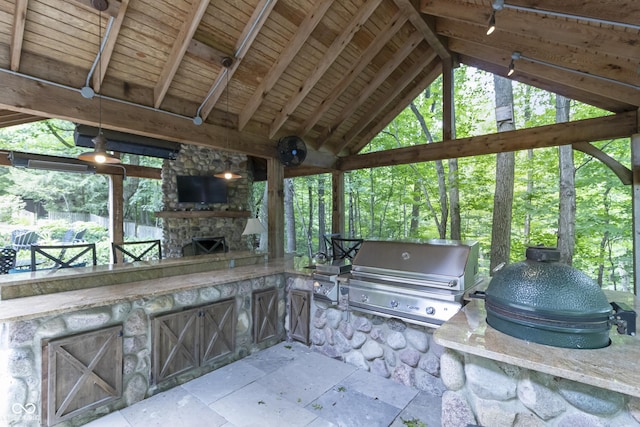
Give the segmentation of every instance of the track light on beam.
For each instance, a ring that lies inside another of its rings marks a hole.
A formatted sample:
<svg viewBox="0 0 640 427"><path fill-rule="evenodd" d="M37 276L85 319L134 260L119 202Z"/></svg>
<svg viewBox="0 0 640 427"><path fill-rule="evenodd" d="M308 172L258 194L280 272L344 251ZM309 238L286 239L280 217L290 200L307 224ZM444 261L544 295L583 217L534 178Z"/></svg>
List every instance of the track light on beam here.
<svg viewBox="0 0 640 427"><path fill-rule="evenodd" d="M490 18L488 28L486 34L487 35L491 35L495 30L496 26L495 15L495 11L493 11Z"/></svg>
<svg viewBox="0 0 640 427"><path fill-rule="evenodd" d="M486 35L490 35L495 31L496 27L496 11L500 10L503 8L504 0L495 0L492 5L493 10L490 17L487 30Z"/></svg>
<svg viewBox="0 0 640 427"><path fill-rule="evenodd" d="M512 59L509 68L508 76L513 75L512 68L515 70L515 65L514 61L520 59L527 60L527 61L542 65L559 70L576 74L589 78L593 78L610 83L627 87L636 90L640 90L640 86L616 80L606 77L593 74L551 63L530 57L523 55L519 52L512 52Z"/></svg>
<svg viewBox="0 0 640 427"><path fill-rule="evenodd" d="M511 57L511 61L509 65L508 70L507 76L512 76L515 71L515 60L517 60L521 58L521 53L519 52L513 52Z"/></svg>
<svg viewBox="0 0 640 427"><path fill-rule="evenodd" d="M640 30L640 25L603 19L577 15L572 14L541 9L530 7L514 5L506 3L502 0L496 0L491 4L494 10L510 9L520 11L542 14L550 16L572 19L601 24L627 28L634 30Z"/></svg>

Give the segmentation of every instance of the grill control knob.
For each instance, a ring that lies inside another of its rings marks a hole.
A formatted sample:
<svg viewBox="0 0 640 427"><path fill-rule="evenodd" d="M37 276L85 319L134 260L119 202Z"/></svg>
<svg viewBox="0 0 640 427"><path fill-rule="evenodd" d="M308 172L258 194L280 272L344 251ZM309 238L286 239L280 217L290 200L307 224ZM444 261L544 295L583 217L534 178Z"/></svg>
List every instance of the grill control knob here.
<svg viewBox="0 0 640 427"><path fill-rule="evenodd" d="M393 308L397 308L399 304L397 300L391 300L390 302L390 306Z"/></svg>
<svg viewBox="0 0 640 427"><path fill-rule="evenodd" d="M368 302L369 299L368 296L363 294L362 296L361 294L361 302L365 302L364 303Z"/></svg>
<svg viewBox="0 0 640 427"><path fill-rule="evenodd" d="M435 310L436 311L434 307L427 307L426 310L425 309L427 315L431 315L435 314Z"/></svg>

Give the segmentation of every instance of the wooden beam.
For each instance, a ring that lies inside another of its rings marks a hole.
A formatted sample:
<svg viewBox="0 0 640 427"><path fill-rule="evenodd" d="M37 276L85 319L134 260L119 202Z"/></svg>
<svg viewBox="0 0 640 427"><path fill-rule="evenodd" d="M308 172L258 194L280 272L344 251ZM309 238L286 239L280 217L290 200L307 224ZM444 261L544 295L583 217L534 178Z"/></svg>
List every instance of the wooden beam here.
<svg viewBox="0 0 640 427"><path fill-rule="evenodd" d="M322 146L339 128L351 116L384 84L387 79L406 59L418 46L423 40L422 35L416 30L382 67L369 83L360 91L358 97L345 106L338 116L326 130L316 139L316 148Z"/></svg>
<svg viewBox="0 0 640 427"><path fill-rule="evenodd" d="M631 137L631 154L633 179L632 190L632 211L633 249L634 295L638 295L638 289L640 286L640 272L637 270L640 269L640 109L636 111L638 123L635 131Z"/></svg>
<svg viewBox="0 0 640 427"><path fill-rule="evenodd" d="M360 119L355 125L351 127L343 137L336 149L333 149L334 153L339 153L364 129L372 122L377 120L379 114L387 108L389 103L397 97L401 95L401 93L408 85L413 84L418 75L436 59L435 51L432 55L426 55L419 61L413 64L395 84L387 89L380 97L380 102L375 103L368 111L364 113Z"/></svg>
<svg viewBox="0 0 640 427"><path fill-rule="evenodd" d="M519 130L439 142L430 144L423 144L384 151L346 157L339 161L339 169L344 171L374 167L389 166L482 155L571 144L579 142L628 137L636 131L638 124L637 112L633 111L614 115Z"/></svg>
<svg viewBox="0 0 640 427"><path fill-rule="evenodd" d="M124 192L123 177L111 175L109 179L109 214L110 224L109 229L111 242L124 242ZM113 259L113 254L110 250L111 255L110 256L111 264L117 261ZM122 263L123 259L118 259L117 263ZM116 255L121 258L123 254Z"/></svg>
<svg viewBox="0 0 640 427"><path fill-rule="evenodd" d="M633 0L602 0L598 1L568 0L559 1L555 0L509 0L508 3L513 5L569 14L572 15L581 16L631 24L638 25L638 18L640 15L640 2Z"/></svg>
<svg viewBox="0 0 640 427"><path fill-rule="evenodd" d="M256 7L251 17L245 26L243 31L236 44L235 49L235 58L231 67L226 70L230 81L255 40L256 37L264 25L270 15L273 8L276 4L278 0L261 0ZM222 80L226 80L226 76L223 69L220 71L209 92L208 97L202 105L200 116L204 121L208 117L226 87Z"/></svg>
<svg viewBox="0 0 640 427"><path fill-rule="evenodd" d="M619 178L624 185L632 185L632 171L628 168L598 148L587 142L579 142L572 144L573 149L580 151L593 157L599 160L611 169Z"/></svg>
<svg viewBox="0 0 640 427"><path fill-rule="evenodd" d="M13 71L18 71L20 64L20 60L24 35L28 2L28 0L16 0L15 5L13 27L11 35L12 37L10 49L10 69Z"/></svg>
<svg viewBox="0 0 640 427"><path fill-rule="evenodd" d="M194 0L191 5L191 8L175 41L174 41L172 50L164 66L154 90L154 104L155 108L159 108L179 67L190 42L206 11L210 0Z"/></svg>
<svg viewBox="0 0 640 427"><path fill-rule="evenodd" d="M537 38L527 33L507 31L503 26L498 26L491 35L486 35L486 24L478 24L444 18L438 20L438 33L451 39L465 40L472 40L476 43L511 53L515 51L521 52L527 56L563 67L587 72L618 81L637 85L640 80L638 76L637 63L620 57L611 56L607 50L602 51L595 55L586 50L564 45L556 40L545 38ZM516 71L519 65L516 61Z"/></svg>
<svg viewBox="0 0 640 427"><path fill-rule="evenodd" d="M421 34L426 41L442 60L447 60L451 59L451 54L446 46L446 42L436 33L432 18L429 23L421 16L410 0L393 0L399 8L407 12L410 21Z"/></svg>
<svg viewBox="0 0 640 427"><path fill-rule="evenodd" d="M318 25L333 2L332 0L319 0L301 23L293 39L289 41L257 88L255 90L239 116L238 130L243 130L266 96L278 81L316 27Z"/></svg>
<svg viewBox="0 0 640 427"><path fill-rule="evenodd" d="M398 12L377 35L377 36L352 66L345 74L344 78L333 87L329 96L320 102L316 109L298 129L296 134L300 136L306 135L321 118L331 107L334 103L369 64L380 51L389 41L404 25L408 19L404 11L398 11Z"/></svg>
<svg viewBox="0 0 640 427"><path fill-rule="evenodd" d="M344 172L334 172L332 175L332 233L337 233L344 237L345 234L345 206L344 183Z"/></svg>
<svg viewBox="0 0 640 427"><path fill-rule="evenodd" d="M455 119L454 88L454 72L452 59L442 61L442 73L443 77L442 81L443 101L443 140L451 140L456 139L455 132Z"/></svg>
<svg viewBox="0 0 640 427"><path fill-rule="evenodd" d="M267 228L268 236L268 254L270 259L280 258L284 256L284 166L277 160L272 158L267 160L267 202L268 224Z"/></svg>
<svg viewBox="0 0 640 427"><path fill-rule="evenodd" d="M95 92L99 93L101 89L102 83L112 57L121 27L124 20L129 2L129 0L122 0L116 16L113 22L102 52L100 55L100 61L92 77L92 87Z"/></svg>
<svg viewBox="0 0 640 427"><path fill-rule="evenodd" d="M607 97L622 102L638 106L640 105L640 90L634 90L624 86L592 77L585 76L565 70L555 68L551 66L531 62L523 58L516 61L514 76L521 72L534 76L554 81L559 86L563 86L589 92L598 95L603 94ZM511 58L511 53L475 42L454 39L450 41L449 45L452 51L468 56L478 58L495 63L502 63L505 68L505 74Z"/></svg>
<svg viewBox="0 0 640 427"><path fill-rule="evenodd" d="M623 103L608 97L605 93L600 93L596 94L579 89L560 85L553 80L538 76L528 74L521 69L518 73L514 73L511 77L513 80L545 90L578 101L609 111L618 113L637 109L631 104ZM489 62L486 58L479 58L471 56L463 55L458 56L461 63L483 70L490 73L499 75L506 76L510 53L504 51L503 60L498 63Z"/></svg>
<svg viewBox="0 0 640 427"><path fill-rule="evenodd" d="M242 134L224 127L205 123L196 127L191 120L156 112L149 109L121 103L104 98L101 103L102 107L102 125L106 128L155 138L228 150L224 143L226 134L234 141L233 151L264 158L276 156L275 142L262 137L246 133ZM91 100L82 97L79 93L56 86L41 83L12 74L0 73L0 108L7 109L46 118L57 118L98 127L99 105L97 96Z"/></svg>
<svg viewBox="0 0 640 427"><path fill-rule="evenodd" d="M422 79L418 83L414 85L412 90L406 93L404 97L400 101L396 102L393 108L389 109L383 117L379 119L375 125L370 127L367 131L360 139L358 143L350 147L350 153L354 154L360 151L392 121L396 117L429 85L441 74L441 62L437 61L432 61L431 68L427 68L427 72Z"/></svg>
<svg viewBox="0 0 640 427"><path fill-rule="evenodd" d="M309 77L305 80L274 119L271 125L269 135L272 139L285 122L289 116L305 98L325 73L333 64L336 59L343 51L347 47L354 36L362 27L383 0L368 0L366 4L358 9L358 12L326 51L323 57L316 66Z"/></svg>

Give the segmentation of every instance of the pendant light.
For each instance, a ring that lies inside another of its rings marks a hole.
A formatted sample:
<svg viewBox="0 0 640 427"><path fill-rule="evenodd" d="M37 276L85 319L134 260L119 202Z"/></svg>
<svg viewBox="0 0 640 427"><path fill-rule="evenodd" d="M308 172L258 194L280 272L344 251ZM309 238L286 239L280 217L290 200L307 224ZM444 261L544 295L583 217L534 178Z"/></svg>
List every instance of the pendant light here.
<svg viewBox="0 0 640 427"><path fill-rule="evenodd" d="M224 57L222 60L222 66L225 67L226 85L226 118L228 119L229 115L229 68L232 64L233 60L229 57ZM224 163L225 163L225 167L223 171L219 173L214 174L215 177L222 178L228 180L233 180L241 178L241 175L236 173L231 170L231 161L227 159ZM228 148L229 147L228 138L229 131L227 129L225 139L225 147ZM230 120L226 121L231 122Z"/></svg>
<svg viewBox="0 0 640 427"><path fill-rule="evenodd" d="M91 140L94 145L94 151L86 152L79 155L77 159L89 162L103 164L120 164L121 160L117 157L111 154L106 151L107 145L107 140L103 134L101 124L102 120L102 96L99 95L99 118L98 135ZM99 12L98 58L99 75L102 75L101 69L102 65L102 45L101 41L102 37L101 27L102 19L102 11L108 9L108 2L103 0L93 0L92 4Z"/></svg>

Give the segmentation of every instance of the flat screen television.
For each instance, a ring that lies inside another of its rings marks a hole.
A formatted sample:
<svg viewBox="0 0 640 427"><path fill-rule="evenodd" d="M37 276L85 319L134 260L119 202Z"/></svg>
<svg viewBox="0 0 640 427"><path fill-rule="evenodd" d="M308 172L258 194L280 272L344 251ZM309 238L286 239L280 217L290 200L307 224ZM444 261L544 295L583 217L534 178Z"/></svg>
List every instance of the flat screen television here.
<svg viewBox="0 0 640 427"><path fill-rule="evenodd" d="M203 204L224 203L228 202L227 184L225 179L211 176L177 176L177 190L179 203L194 203Z"/></svg>

